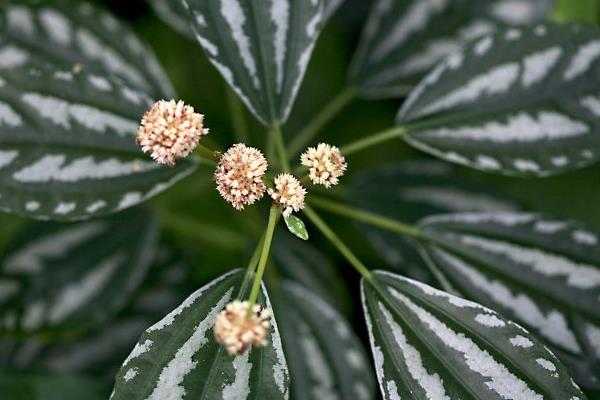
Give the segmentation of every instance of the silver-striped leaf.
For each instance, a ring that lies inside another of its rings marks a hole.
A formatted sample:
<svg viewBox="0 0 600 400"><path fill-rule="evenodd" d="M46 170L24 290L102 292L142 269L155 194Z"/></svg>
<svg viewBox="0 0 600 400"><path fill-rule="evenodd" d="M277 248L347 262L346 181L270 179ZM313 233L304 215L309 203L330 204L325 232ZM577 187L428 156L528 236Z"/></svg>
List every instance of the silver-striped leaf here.
<svg viewBox="0 0 600 400"><path fill-rule="evenodd" d="M278 288L277 297L273 298L281 332L284 349L288 363L291 377L291 398L295 400L314 400L318 399L339 400L352 399L361 400L375 399L375 385L372 370L360 341L353 332L351 326L338 311L312 291L296 283L289 281L282 281Z"/></svg>
<svg viewBox="0 0 600 400"><path fill-rule="evenodd" d="M263 348L253 348L244 354L236 357L228 356L223 347L216 343L212 330L216 317L238 294L244 276L243 272L236 270L222 276L195 292L160 321L146 330L128 358L124 362L116 378L116 382L111 399L174 399L182 400L202 398L211 399L287 399L289 395L289 380L287 367L275 319L271 318L272 327L268 345ZM264 286L258 301L264 307L271 308Z"/></svg>
<svg viewBox="0 0 600 400"><path fill-rule="evenodd" d="M468 398L472 399L523 400L543 399L570 400L581 400L586 398L569 376L565 366L544 346L532 335L516 324L502 317L494 311L480 305L401 276L381 271L375 271L372 281L362 281L362 298L376 370L382 395L385 400L410 399L451 399ZM519 343L532 343L528 348L519 347Z"/></svg>
<svg viewBox="0 0 600 400"><path fill-rule="evenodd" d="M173 168L162 167L143 155L135 140L138 125L143 114L153 102L150 97L118 80L105 75L83 72L77 73L48 66L25 66L16 69L0 70L0 209L40 219L67 220L79 220L113 213L138 204L166 189L195 170L194 164L185 160Z"/></svg>
<svg viewBox="0 0 600 400"><path fill-rule="evenodd" d="M304 1L284 0L255 1L237 0L183 0L190 10L189 18L197 38L208 58L255 116L266 125L281 124L287 120L299 90L322 25L324 0L308 0Z"/></svg>
<svg viewBox="0 0 600 400"><path fill-rule="evenodd" d="M351 71L351 80L364 97L404 97L422 77L447 56L459 50L469 41L509 24L527 24L543 20L552 8L553 0L376 0L373 5L364 29Z"/></svg>
<svg viewBox="0 0 600 400"><path fill-rule="evenodd" d="M422 224L424 235L432 241L422 243L422 252L429 265L442 276L445 288L492 308L524 326L547 344L569 368L572 376L582 386L600 389L600 234L576 223L523 213L468 213L437 216L424 220ZM520 346L528 348L528 343L524 342Z"/></svg>
<svg viewBox="0 0 600 400"><path fill-rule="evenodd" d="M353 179L351 192L348 198L359 208L403 222L414 223L429 215L452 212L481 211L515 211L523 209L519 203L492 189L482 180L463 174L453 165L440 161L413 160L366 171ZM414 279L431 284L436 283L435 276L424 265L412 240L396 233L381 230L365 224L357 223L360 232L365 235L376 252L392 270Z"/></svg>
<svg viewBox="0 0 600 400"><path fill-rule="evenodd" d="M453 54L428 75L412 93L400 112L398 123L409 126L409 133L405 137L408 142L418 148L446 160L482 170L520 176L547 176L586 166L598 161L600 141L600 94L598 88L600 74L600 29L576 24L558 25L547 23L527 28L512 28L480 39L463 51Z"/></svg>
<svg viewBox="0 0 600 400"><path fill-rule="evenodd" d="M125 307L144 278L153 258L158 239L158 225L155 219L145 211L137 209L105 219L74 224L42 223L32 223L14 242L0 260L0 331L7 333L13 332L22 333L42 332L46 334L87 330L115 315Z"/></svg>
<svg viewBox="0 0 600 400"><path fill-rule="evenodd" d="M131 29L109 13L90 2L79 2L71 0L6 0L0 10L0 69L22 67L28 63L50 63L67 70L84 68L101 74L110 73L116 75L131 85L157 98L171 98L175 96L173 87L154 55L137 37Z"/></svg>

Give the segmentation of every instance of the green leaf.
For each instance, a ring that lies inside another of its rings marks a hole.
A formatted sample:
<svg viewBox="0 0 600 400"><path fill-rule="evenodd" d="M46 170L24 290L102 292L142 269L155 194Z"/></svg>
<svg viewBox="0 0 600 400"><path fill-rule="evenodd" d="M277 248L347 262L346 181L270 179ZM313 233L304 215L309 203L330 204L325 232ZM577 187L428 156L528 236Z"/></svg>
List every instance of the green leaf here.
<svg viewBox="0 0 600 400"><path fill-rule="evenodd" d="M563 364L532 335L516 324L505 319L495 312L480 305L438 290L419 282L386 272L376 271L372 281L362 281L362 298L375 365L383 398L389 400L402 398L419 399L524 399L582 399L586 398L569 376Z"/></svg>
<svg viewBox="0 0 600 400"><path fill-rule="evenodd" d="M513 213L472 213L431 217L422 223L423 233L432 242L422 244L422 251L430 266L442 276L446 288L494 309L524 326L547 344L570 369L571 374L581 386L600 388L600 273L600 235L578 224L533 214Z"/></svg>
<svg viewBox="0 0 600 400"><path fill-rule="evenodd" d="M348 289L339 269L325 254L309 242L299 241L287 235L276 235L277 239L272 246L273 259L281 276L285 279L298 283L314 292L321 298L327 301L339 310L347 310L350 297Z"/></svg>
<svg viewBox="0 0 600 400"><path fill-rule="evenodd" d="M569 22L578 21L590 23L597 23L600 12L600 3L596 0L581 0L577 1L567 0L556 0L552 15L552 20L559 22Z"/></svg>
<svg viewBox="0 0 600 400"><path fill-rule="evenodd" d="M300 87L313 49L320 32L323 18L323 0L301 1L284 0L268 1L225 0L184 0L190 10L189 19L200 43L209 59L252 112L265 125L281 124L287 120Z"/></svg>
<svg viewBox="0 0 600 400"><path fill-rule="evenodd" d="M313 292L295 283L283 280L280 285L278 295L274 300L282 336L284 349L289 366L291 378L291 398L297 400L330 399L348 399L363 400L374 399L374 377L360 340L356 337L347 321L330 305Z"/></svg>
<svg viewBox="0 0 600 400"><path fill-rule="evenodd" d="M309 239L309 236L304 223L301 219L293 215L289 215L291 216L284 217L285 224L290 232L299 238L305 241Z"/></svg>
<svg viewBox="0 0 600 400"><path fill-rule="evenodd" d="M2 257L0 275L2 286L0 308L4 315L4 331L28 332L78 330L88 329L114 315L124 307L145 276L157 246L158 228L155 219L141 210L134 210L108 219L76 224L34 223L13 244L10 251Z"/></svg>
<svg viewBox="0 0 600 400"><path fill-rule="evenodd" d="M482 170L518 176L547 176L587 166L598 161L600 100L598 96L600 29L587 26L543 24L534 27L509 29L481 39L463 51L454 54L436 68L413 92L402 109L398 122L410 127L405 139L416 147L446 160Z"/></svg>
<svg viewBox="0 0 600 400"><path fill-rule="evenodd" d="M144 156L135 141L136 131L142 115L153 102L147 95L105 75L85 72L74 74L66 70L37 66L23 66L17 69L0 71L0 209L41 219L78 220L113 213L135 205L161 192L196 169L192 163L183 160L174 168L161 167Z"/></svg>
<svg viewBox="0 0 600 400"><path fill-rule="evenodd" d="M404 97L417 82L439 62L472 40L508 24L527 24L543 20L551 9L553 0L527 0L523 1L503 0L379 0L374 2L356 54L351 72L351 80L364 97Z"/></svg>
<svg viewBox="0 0 600 400"><path fill-rule="evenodd" d="M517 202L490 188L484 181L461 173L456 167L442 161L420 161L414 160L366 171L358 175L352 182L352 189L347 197L359 208L403 222L414 223L422 218L430 215L451 212L480 211L516 211L522 208ZM392 270L408 277L432 284L437 282L433 275L423 264L422 260L411 239L394 233L377 229L365 224L357 223L360 232L366 236L376 252Z"/></svg>
<svg viewBox="0 0 600 400"><path fill-rule="evenodd" d="M3 397L12 400L78 400L82 399L91 400L100 400L105 398L105 394L100 389L100 385L89 379L74 377L48 376L30 375L1 374L0 377L0 391Z"/></svg>
<svg viewBox="0 0 600 400"><path fill-rule="evenodd" d="M288 373L277 326L273 317L269 345L263 348L253 348L248 352L235 358L227 355L222 347L215 342L212 330L216 316L238 294L244 274L237 269L217 279L194 293L178 307L144 333L118 373L112 399L125 399L129 400L153 398L160 399L174 396L181 399L203 398L268 399L286 399L288 394ZM271 308L264 286L258 303L264 307Z"/></svg>
<svg viewBox="0 0 600 400"><path fill-rule="evenodd" d="M194 33L187 17L188 13L182 0L147 0L147 2L153 9L157 16L172 28L181 34L190 38L194 38Z"/></svg>
<svg viewBox="0 0 600 400"><path fill-rule="evenodd" d="M136 36L132 30L103 9L93 5L89 2L78 2L67 0L38 1L34 0L9 0L4 2L0 12L0 69L22 67L29 63L51 63L66 70L71 70L77 65L93 72L103 74L110 73L119 77L129 84L157 98L164 97L168 99L174 97L174 91L170 82L153 54Z"/></svg>

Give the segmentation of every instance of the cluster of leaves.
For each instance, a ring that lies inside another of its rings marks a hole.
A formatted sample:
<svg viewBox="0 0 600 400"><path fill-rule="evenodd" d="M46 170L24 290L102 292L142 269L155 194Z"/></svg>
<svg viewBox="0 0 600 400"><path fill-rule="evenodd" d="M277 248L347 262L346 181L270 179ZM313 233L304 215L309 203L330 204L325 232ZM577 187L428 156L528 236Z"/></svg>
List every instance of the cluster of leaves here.
<svg viewBox="0 0 600 400"><path fill-rule="evenodd" d="M154 56L130 29L105 11L86 2L11 0L0 10L0 210L44 221L30 224L7 245L0 261L0 387L13 398L92 398L103 389L75 376L91 375L109 382L116 376L112 399L219 398L373 399L376 395L375 374L383 398L584 399L581 389L600 389L600 235L580 224L528 212L525 205L489 189L481 178L475 179L442 162L408 162L359 174L338 196L371 214L361 220L359 229L392 272L374 271L362 278L361 296L373 361L369 361L360 339L344 316L350 297L338 271L320 249L290 236L276 235L271 270L275 275L263 285L259 302L275 311L269 345L233 358L226 355L210 334L216 315L245 285L244 272L231 270L198 290L189 286L187 257L160 234L161 227L230 249L248 249L253 242L222 221L230 212L216 207L218 226L207 219L201 226L173 214L179 195L157 202L153 213L139 205L198 170L198 165L184 160L175 168L162 168L143 157L133 140L140 116L157 99L175 97L173 87ZM397 118L397 125L380 138L403 136L409 144L446 161L489 172L522 177L557 175L598 162L600 103L600 30L585 25L541 23L552 11L552 0L511 0L379 1L374 2L349 74L349 93L364 99L408 96ZM152 0L158 16L182 34L199 42L205 54L257 120L268 127L284 124L290 116L319 33L340 1ZM417 224L410 239L399 235L395 220ZM186 192L214 190L204 183ZM7 221L0 233L14 236ZM202 265L210 264L211 254L201 254ZM248 256L234 251L237 265Z"/></svg>

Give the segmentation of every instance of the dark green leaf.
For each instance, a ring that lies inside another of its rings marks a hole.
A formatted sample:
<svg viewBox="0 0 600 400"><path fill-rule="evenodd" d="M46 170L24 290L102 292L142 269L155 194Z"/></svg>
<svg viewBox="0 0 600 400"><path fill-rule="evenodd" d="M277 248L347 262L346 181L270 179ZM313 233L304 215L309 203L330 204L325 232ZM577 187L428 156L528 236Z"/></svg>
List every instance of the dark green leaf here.
<svg viewBox="0 0 600 400"><path fill-rule="evenodd" d="M423 244L422 249L430 266L442 276L446 288L493 308L522 325L542 339L564 362L577 382L583 386L600 388L600 258L599 235L578 224L530 214L512 213L481 213L477 214L460 214L431 217L422 223L424 235L434 242Z"/></svg>
<svg viewBox="0 0 600 400"><path fill-rule="evenodd" d="M139 209L103 220L74 224L33 223L11 247L11 251L2 257L0 276L2 281L0 310L4 311L4 331L21 331L30 332L73 329L82 330L107 319L122 309L141 283L150 265L157 244L158 228L155 219Z"/></svg>
<svg viewBox="0 0 600 400"><path fill-rule="evenodd" d="M313 49L320 32L323 18L323 0L299 1L286 0L268 1L223 0L184 0L190 10L189 19L200 43L209 59L257 118L265 124L269 125L283 123L288 118L305 73Z"/></svg>
<svg viewBox="0 0 600 400"><path fill-rule="evenodd" d="M279 292L275 303L285 351L289 366L291 378L291 398L297 400L334 399L346 399L363 400L374 399L375 386L372 370L359 339L354 334L351 327L337 311L313 292L293 282L284 281L278 286Z"/></svg>
<svg viewBox="0 0 600 400"><path fill-rule="evenodd" d="M194 38L194 33L187 17L188 13L182 0L146 0L154 10L158 17L179 33L190 38Z"/></svg>
<svg viewBox="0 0 600 400"><path fill-rule="evenodd" d="M78 220L112 213L135 205L159 193L195 170L193 163L184 161L174 168L161 167L143 156L134 139L141 116L153 102L147 95L122 83L100 74L77 73L48 67L23 66L13 70L0 70L0 209L41 219Z"/></svg>
<svg viewBox="0 0 600 400"><path fill-rule="evenodd" d="M271 319L273 326L269 339L269 345L263 348L254 348L244 354L234 358L227 355L222 347L215 342L212 331L216 316L238 294L244 273L233 271L217 279L194 293L177 308L145 332L117 375L113 399L162 399L174 396L182 400L202 398L211 399L285 399L288 394L288 372L276 323ZM263 307L271 308L264 286L259 301Z"/></svg>
<svg viewBox="0 0 600 400"><path fill-rule="evenodd" d="M600 29L586 26L544 24L533 27L520 29L512 28L481 39L463 51L454 54L436 68L412 93L400 113L399 122L412 126L406 138L408 142L418 148L449 161L488 171L520 176L547 176L590 165L598 160L600 141L600 98L598 94L600 75Z"/></svg>
<svg viewBox="0 0 600 400"><path fill-rule="evenodd" d="M308 240L309 236L304 223L301 219L293 215L289 215L291 216L284 217L285 224L290 232L299 238L303 240Z"/></svg>
<svg viewBox="0 0 600 400"><path fill-rule="evenodd" d="M522 208L518 203L489 188L483 181L462 174L452 165L439 161L410 161L373 170L362 173L354 179L349 197L360 208L406 223L413 223L428 215L450 212L481 211L516 211ZM380 230L364 224L358 224L360 232L364 233L377 253L393 270L411 278L432 284L436 281L430 271L424 267L422 260L411 240L395 233Z"/></svg>
<svg viewBox="0 0 600 400"><path fill-rule="evenodd" d="M164 73L152 52L142 44L133 31L110 14L89 2L77 2L69 0L52 0L48 1L26 0L9 0L4 2L0 11L0 69L22 67L28 63L51 63L66 70L81 68L102 74L111 73L125 80L128 84L156 97L174 98L174 91L169 80Z"/></svg>
<svg viewBox="0 0 600 400"><path fill-rule="evenodd" d="M100 385L93 381L88 379L73 377L2 374L0 377L0 392L3 398L13 400L79 400L83 399L90 400L100 400L105 399L105 395L100 389Z"/></svg>
<svg viewBox="0 0 600 400"><path fill-rule="evenodd" d="M478 399L516 400L547 399L586 399L584 395L572 380L563 364L532 335L516 324L505 319L495 312L480 305L438 290L424 284L386 272L374 272L373 281L362 281L363 302L378 379L384 399Z"/></svg>
<svg viewBox="0 0 600 400"><path fill-rule="evenodd" d="M543 20L551 9L553 0L379 0L374 2L355 58L351 74L353 82L364 96L373 97L401 97L406 95L424 74L428 72L439 62L472 40L507 24L526 24Z"/></svg>
<svg viewBox="0 0 600 400"><path fill-rule="evenodd" d="M336 265L323 253L309 242L303 242L285 235L276 235L277 239L273 244L272 253L279 272L284 278L300 284L314 292L320 297L327 301L338 309L345 310L350 297L347 286Z"/></svg>

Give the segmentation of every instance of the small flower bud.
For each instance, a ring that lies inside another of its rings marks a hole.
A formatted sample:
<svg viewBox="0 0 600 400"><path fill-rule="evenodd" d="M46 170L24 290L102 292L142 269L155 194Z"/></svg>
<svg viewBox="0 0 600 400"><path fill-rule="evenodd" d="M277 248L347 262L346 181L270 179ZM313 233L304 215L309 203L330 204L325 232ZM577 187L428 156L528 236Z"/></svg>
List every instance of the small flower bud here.
<svg viewBox="0 0 600 400"><path fill-rule="evenodd" d="M241 210L247 205L251 205L263 197L266 187L262 180L268 167L267 161L261 152L254 148L246 146L240 143L233 146L224 153L221 158L214 175L218 190L222 197L236 209Z"/></svg>
<svg viewBox="0 0 600 400"><path fill-rule="evenodd" d="M306 191L295 177L287 173L283 173L276 177L274 182L275 188L273 189L267 189L269 194L275 203L279 205L283 210L283 215L287 217L293 212L297 212L303 209Z"/></svg>
<svg viewBox="0 0 600 400"><path fill-rule="evenodd" d="M145 153L150 153L152 158L159 163L174 166L177 159L189 156L198 144L201 136L208 134L208 130L203 127L203 115L194 112L194 108L187 105L182 101L177 102L173 100L169 101L160 100L145 114L138 129L137 142Z"/></svg>
<svg viewBox="0 0 600 400"><path fill-rule="evenodd" d="M269 322L270 315L270 311L262 309L260 305L254 305L249 316L248 311L250 306L248 301L241 301L237 300L228 304L225 309L217 316L214 327L214 332L216 341L225 347L229 355L233 356L245 353L251 346L262 347L267 344L267 336L271 326Z"/></svg>
<svg viewBox="0 0 600 400"><path fill-rule="evenodd" d="M339 183L339 179L344 173L347 167L345 159L338 148L321 142L316 148L310 146L301 157L301 164L309 168L309 174L311 181L315 184L319 184L328 188Z"/></svg>

